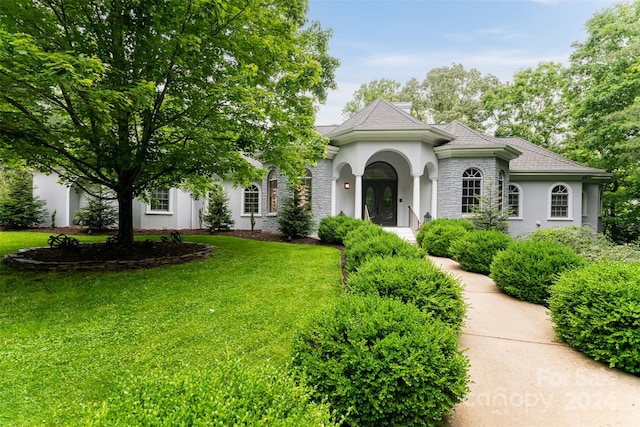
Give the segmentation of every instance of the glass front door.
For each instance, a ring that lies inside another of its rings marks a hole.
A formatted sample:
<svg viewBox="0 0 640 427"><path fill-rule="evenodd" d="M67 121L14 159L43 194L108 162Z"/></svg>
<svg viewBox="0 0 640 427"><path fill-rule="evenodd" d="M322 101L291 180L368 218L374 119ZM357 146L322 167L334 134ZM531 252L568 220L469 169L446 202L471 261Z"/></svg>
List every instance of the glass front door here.
<svg viewBox="0 0 640 427"><path fill-rule="evenodd" d="M391 226L395 227L397 224L397 176L394 169L389 164L382 162L376 162L367 167L363 180L364 197L363 200L363 213L367 209L370 218L373 223L385 226Z"/></svg>

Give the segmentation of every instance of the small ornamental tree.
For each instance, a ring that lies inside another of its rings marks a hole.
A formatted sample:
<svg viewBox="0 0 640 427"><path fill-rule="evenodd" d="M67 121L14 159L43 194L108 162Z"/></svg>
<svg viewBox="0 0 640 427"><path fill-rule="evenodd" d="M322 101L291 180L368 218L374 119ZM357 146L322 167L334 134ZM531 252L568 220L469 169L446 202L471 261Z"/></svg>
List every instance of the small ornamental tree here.
<svg viewBox="0 0 640 427"><path fill-rule="evenodd" d="M473 214L471 221L477 230L495 230L503 232L507 232L508 228L508 219L510 215L510 209L505 203L502 185L498 185L494 181L490 181L485 187L482 196L476 196L479 203L471 208Z"/></svg>
<svg viewBox="0 0 640 427"><path fill-rule="evenodd" d="M117 210L113 205L110 200L104 197L96 197L90 196L86 205L81 208L76 214L76 220L79 225L85 227L89 231L100 231L110 229L117 221Z"/></svg>
<svg viewBox="0 0 640 427"><path fill-rule="evenodd" d="M0 226L8 228L14 228L18 229L36 226L44 221L44 209L45 201L37 197L33 197L32 176L28 171L20 170L12 170L10 171L0 170L0 178L2 191L0 193Z"/></svg>
<svg viewBox="0 0 640 427"><path fill-rule="evenodd" d="M214 186L209 194L208 201L208 211L203 214L203 221L207 226L207 230L210 231L218 230L231 227L234 223L231 210L228 205L229 199L228 195L222 186L218 184Z"/></svg>
<svg viewBox="0 0 640 427"><path fill-rule="evenodd" d="M309 204L303 202L299 191L293 191L293 195L284 200L281 211L278 216L279 231L286 237L293 238L306 237L312 232L314 227L313 218L313 214Z"/></svg>

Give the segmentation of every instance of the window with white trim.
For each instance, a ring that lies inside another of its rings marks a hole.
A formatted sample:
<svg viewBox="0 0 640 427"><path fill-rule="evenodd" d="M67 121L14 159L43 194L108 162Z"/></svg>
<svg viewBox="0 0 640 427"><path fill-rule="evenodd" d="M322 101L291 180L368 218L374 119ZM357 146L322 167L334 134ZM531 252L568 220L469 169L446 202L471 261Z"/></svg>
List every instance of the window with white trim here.
<svg viewBox="0 0 640 427"><path fill-rule="evenodd" d="M504 188L505 176L504 171L500 171L498 181L498 192L500 199L498 204L499 210L501 213L503 211L504 207L504 198L505 200Z"/></svg>
<svg viewBox="0 0 640 427"><path fill-rule="evenodd" d="M170 212L170 189L155 189L151 194L151 201L149 207L149 211L160 212Z"/></svg>
<svg viewBox="0 0 640 427"><path fill-rule="evenodd" d="M277 211L278 182L278 177L276 171L272 170L268 176L268 213L276 213Z"/></svg>
<svg viewBox="0 0 640 427"><path fill-rule="evenodd" d="M568 186L561 184L557 184L552 187L550 194L550 218L570 218L570 192Z"/></svg>
<svg viewBox="0 0 640 427"><path fill-rule="evenodd" d="M518 186L513 184L509 184L508 189L508 205L510 209L510 217L518 218L521 217L521 191Z"/></svg>
<svg viewBox="0 0 640 427"><path fill-rule="evenodd" d="M249 215L253 214L256 215L260 214L260 202L260 194L259 189L256 185L252 185L245 188L243 192L242 215Z"/></svg>
<svg viewBox="0 0 640 427"><path fill-rule="evenodd" d="M481 196L482 180L482 174L478 169L470 168L463 172L462 189L462 214L473 213L473 207L480 205L479 197Z"/></svg>

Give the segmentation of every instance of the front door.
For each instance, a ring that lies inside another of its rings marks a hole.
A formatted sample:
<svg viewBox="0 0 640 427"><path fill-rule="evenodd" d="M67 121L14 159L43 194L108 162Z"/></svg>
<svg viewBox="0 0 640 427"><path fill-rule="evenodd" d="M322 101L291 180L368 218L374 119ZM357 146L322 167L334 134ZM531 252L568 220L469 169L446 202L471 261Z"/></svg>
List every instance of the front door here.
<svg viewBox="0 0 640 427"><path fill-rule="evenodd" d="M397 224L397 176L395 171L391 165L383 162L377 162L368 166L363 177L363 212L367 211L372 222L379 225L395 227Z"/></svg>

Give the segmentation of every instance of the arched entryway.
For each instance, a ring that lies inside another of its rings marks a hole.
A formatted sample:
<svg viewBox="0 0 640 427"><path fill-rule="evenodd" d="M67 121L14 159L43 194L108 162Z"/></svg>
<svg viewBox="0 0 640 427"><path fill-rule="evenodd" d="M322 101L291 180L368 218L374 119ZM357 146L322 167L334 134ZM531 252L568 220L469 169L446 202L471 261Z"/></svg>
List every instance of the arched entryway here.
<svg viewBox="0 0 640 427"><path fill-rule="evenodd" d="M363 214L368 211L371 221L376 224L395 227L397 224L397 202L398 180L397 174L394 168L388 163L379 161L371 164L366 167L363 177Z"/></svg>

